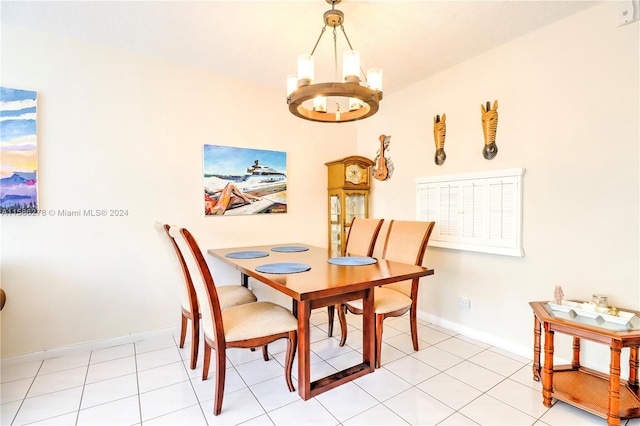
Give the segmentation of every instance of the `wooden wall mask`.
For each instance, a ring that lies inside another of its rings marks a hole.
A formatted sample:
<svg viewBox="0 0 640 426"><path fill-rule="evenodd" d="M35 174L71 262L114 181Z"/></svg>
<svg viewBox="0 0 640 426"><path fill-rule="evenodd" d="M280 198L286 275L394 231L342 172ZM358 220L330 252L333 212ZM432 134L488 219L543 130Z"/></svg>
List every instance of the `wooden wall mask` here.
<svg viewBox="0 0 640 426"><path fill-rule="evenodd" d="M438 114L434 119L434 130L433 128L436 152L435 153L434 160L436 165L441 165L445 162L446 158L446 154L444 150L444 146L446 133L446 114L442 114L442 120Z"/></svg>
<svg viewBox="0 0 640 426"><path fill-rule="evenodd" d="M484 136L484 147L482 153L484 158L490 160L494 158L497 154L498 150L497 146L495 142L498 122L498 112L497 114L498 102L495 100L493 106L490 110L490 102L486 102L486 110L484 105L481 105L482 119L482 124Z"/></svg>

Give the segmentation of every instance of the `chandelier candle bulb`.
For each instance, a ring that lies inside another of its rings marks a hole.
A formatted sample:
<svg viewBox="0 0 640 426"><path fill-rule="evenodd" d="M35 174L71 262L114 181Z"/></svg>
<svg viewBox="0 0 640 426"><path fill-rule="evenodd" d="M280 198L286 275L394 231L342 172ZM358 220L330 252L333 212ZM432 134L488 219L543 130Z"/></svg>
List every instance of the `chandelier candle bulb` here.
<svg viewBox="0 0 640 426"><path fill-rule="evenodd" d="M345 82L354 83L359 83L360 81L359 75L360 69L360 55L358 51L353 50L349 50L343 53L343 78Z"/></svg>
<svg viewBox="0 0 640 426"><path fill-rule="evenodd" d="M291 74L287 76L287 97L297 89L297 84L298 78L296 74Z"/></svg>
<svg viewBox="0 0 640 426"><path fill-rule="evenodd" d="M313 83L314 77L314 59L312 55L306 54L302 54L298 56L298 81L297 83L298 87L303 86L307 86Z"/></svg>
<svg viewBox="0 0 640 426"><path fill-rule="evenodd" d="M363 107L363 102L356 98L349 98L349 111L354 111L362 107Z"/></svg>
<svg viewBox="0 0 640 426"><path fill-rule="evenodd" d="M367 71L367 78L369 85L370 89L380 91L382 91L382 69L378 68L372 68Z"/></svg>
<svg viewBox="0 0 640 426"><path fill-rule="evenodd" d="M313 111L326 113L327 107L327 98L322 96L319 96L313 99Z"/></svg>

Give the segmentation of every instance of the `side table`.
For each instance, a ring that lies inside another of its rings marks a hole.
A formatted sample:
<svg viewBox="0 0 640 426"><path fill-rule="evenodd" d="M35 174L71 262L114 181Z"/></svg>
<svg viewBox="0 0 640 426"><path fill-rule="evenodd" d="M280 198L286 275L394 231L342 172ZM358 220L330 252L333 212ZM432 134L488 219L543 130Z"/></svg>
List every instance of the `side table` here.
<svg viewBox="0 0 640 426"><path fill-rule="evenodd" d="M619 420L640 417L640 389L638 377L639 365L638 350L640 346L640 312L624 309L620 310L636 314L628 323L622 324L606 321L601 317L594 318L578 315L573 311L566 312L553 310L546 301L529 302L534 314L534 345L533 378L538 381L542 378L542 392L544 406L551 407L553 397L606 419L609 425L621 425ZM580 346L581 338L610 346L610 362L608 375L580 365ZM553 366L554 344L554 336L555 332L573 336L573 353L571 365ZM630 348L629 365L629 377L627 381L620 380L620 360L621 350L626 347ZM544 365L540 365L542 330L544 330Z"/></svg>

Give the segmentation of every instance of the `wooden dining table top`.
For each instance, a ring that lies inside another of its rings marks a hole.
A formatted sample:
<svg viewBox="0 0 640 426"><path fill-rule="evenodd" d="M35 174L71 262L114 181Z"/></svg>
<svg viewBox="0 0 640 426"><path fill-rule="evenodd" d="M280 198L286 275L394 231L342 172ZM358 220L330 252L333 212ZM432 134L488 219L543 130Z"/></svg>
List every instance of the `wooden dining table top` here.
<svg viewBox="0 0 640 426"><path fill-rule="evenodd" d="M333 296L347 292L353 292L380 285L432 275L435 270L425 267L385 260L380 258L376 258L376 263L368 265L346 266L332 264L327 261L330 257L329 249L301 243L288 243L228 248L208 249L208 253L245 274L254 278L299 301ZM264 273L256 271L256 267L272 263L301 263L309 265L311 269L307 271L296 273L276 274ZM243 259L225 257L230 253L243 251L260 251L268 253L266 257ZM309 248L305 251L293 252L281 252L271 251L275 247L284 247L292 246Z"/></svg>

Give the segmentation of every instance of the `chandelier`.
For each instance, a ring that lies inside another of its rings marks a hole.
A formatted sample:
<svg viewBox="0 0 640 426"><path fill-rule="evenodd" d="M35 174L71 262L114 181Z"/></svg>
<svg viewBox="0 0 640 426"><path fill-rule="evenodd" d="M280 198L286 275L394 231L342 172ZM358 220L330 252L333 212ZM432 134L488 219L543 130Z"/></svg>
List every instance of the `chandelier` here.
<svg viewBox="0 0 640 426"><path fill-rule="evenodd" d="M318 38L310 54L303 54L298 56L298 73L287 76L287 102L291 113L300 118L318 122L329 122L342 123L366 118L375 114L379 108L379 103L383 96L382 89L382 70L378 68L372 68L365 74L360 65L360 54L353 49L344 29L344 13L335 9L335 5L339 4L342 0L324 0L331 5L331 9L324 13L324 25ZM314 83L314 53L328 26L333 28L333 43L335 76L336 82ZM337 30L338 26L342 32L350 50L343 53L342 81L338 81L337 48ZM360 79L361 74L365 80Z"/></svg>

